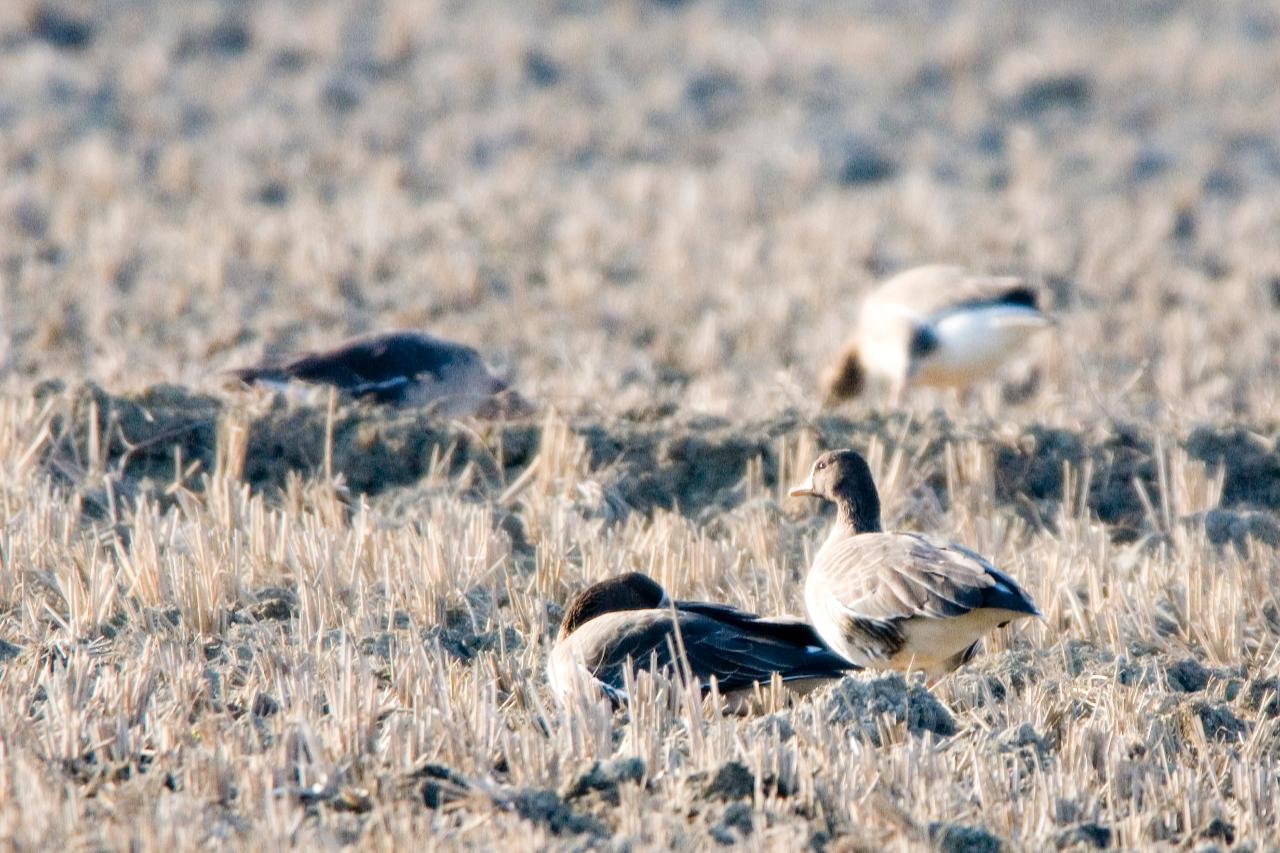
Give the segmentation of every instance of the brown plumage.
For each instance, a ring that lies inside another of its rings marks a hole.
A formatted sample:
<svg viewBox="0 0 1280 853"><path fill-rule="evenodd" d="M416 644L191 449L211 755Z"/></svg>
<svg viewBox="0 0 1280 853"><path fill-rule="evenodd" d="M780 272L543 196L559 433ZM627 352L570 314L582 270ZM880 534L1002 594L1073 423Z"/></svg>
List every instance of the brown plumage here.
<svg viewBox="0 0 1280 853"><path fill-rule="evenodd" d="M808 482L792 490L791 495L820 497L837 503L837 520L809 570L805 589L806 607L813 626L830 648L862 667L923 671L934 678L954 669L974 655L982 635L1015 619L1039 615L1029 595L1011 578L972 551L957 545L940 545L918 534L885 532L881 529L879 498L866 460L850 449L824 453L815 461Z"/></svg>

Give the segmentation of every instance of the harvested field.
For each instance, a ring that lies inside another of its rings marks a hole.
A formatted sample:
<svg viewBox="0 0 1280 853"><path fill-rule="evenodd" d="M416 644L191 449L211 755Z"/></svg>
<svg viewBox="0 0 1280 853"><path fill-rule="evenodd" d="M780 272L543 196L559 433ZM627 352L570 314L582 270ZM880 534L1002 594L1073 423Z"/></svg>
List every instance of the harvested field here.
<svg viewBox="0 0 1280 853"><path fill-rule="evenodd" d="M444 847L650 850L740 845L758 849L1269 849L1280 846L1280 149L1280 14L1269 2L927 3L536 2L20 2L0 7L0 835L14 849ZM848 445L868 455L890 527L927 531L977 549L1027 586L1045 619L991 636L977 659L932 689L897 675L863 674L753 717L729 717L679 691L650 694L624 711L554 704L542 672L566 600L585 584L625 570L646 571L677 596L801 614L803 574L831 518L784 494L820 449ZM922 390L890 412L876 395L832 412L814 402L814 378L850 329L859 295L889 271L934 260L1025 273L1045 288L1058 324L995 385L964 399ZM445 420L424 409L354 405L319 394L287 398L230 387L220 370L388 326L420 328L478 346L541 410L515 421Z"/></svg>

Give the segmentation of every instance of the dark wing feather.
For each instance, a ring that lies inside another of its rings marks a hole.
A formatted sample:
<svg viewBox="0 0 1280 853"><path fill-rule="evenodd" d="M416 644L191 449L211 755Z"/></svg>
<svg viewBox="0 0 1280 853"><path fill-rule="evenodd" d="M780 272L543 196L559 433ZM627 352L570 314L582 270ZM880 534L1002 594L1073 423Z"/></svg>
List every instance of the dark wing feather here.
<svg viewBox="0 0 1280 853"><path fill-rule="evenodd" d="M671 617L662 611L630 611L624 630L609 631L598 644L589 641L602 627L615 621L610 614L588 622L571 635L570 640L586 644L584 665L599 681L619 691L624 688L626 668L629 660L635 668L643 670L652 665L659 670L669 670L672 659L667 639L671 634Z"/></svg>
<svg viewBox="0 0 1280 853"><path fill-rule="evenodd" d="M337 384L349 389L357 385L377 385L391 381L429 374L437 377L453 366L471 362L478 359L476 351L469 347L440 340L424 334L412 332L391 332L355 339L330 350L300 356L283 366L289 375L307 381Z"/></svg>
<svg viewBox="0 0 1280 853"><path fill-rule="evenodd" d="M750 620L750 615L730 608L731 621L721 621L706 614L684 610L678 616L680 646L677 642L669 610L631 611L626 614L626 630L613 631L606 641L595 647L584 663L597 679L616 689L622 689L628 658L642 671L652 664L669 675L676 671L676 651L682 644L690 674L705 686L714 677L723 693L746 688L756 683L767 683L776 672L783 680L833 678L854 667L817 641L811 630L797 630L796 620ZM584 637L612 620L602 618L582 627ZM706 610L718 610L716 605L707 605ZM793 640L796 635L804 638L800 643Z"/></svg>
<svg viewBox="0 0 1280 853"><path fill-rule="evenodd" d="M977 563L983 566L992 583L988 586L983 587L981 607L1001 609L1038 616L1040 614L1029 594L1010 576L995 567L979 554L961 545L953 544L946 546L943 550Z"/></svg>
<svg viewBox="0 0 1280 853"><path fill-rule="evenodd" d="M757 683L767 683L776 672L784 682L799 679L836 678L854 667L822 645L805 645L776 640L764 625L749 634L720 624L705 631L695 631L692 637L683 637L690 668L694 675L705 683L714 675L722 692L746 689Z"/></svg>
<svg viewBox="0 0 1280 853"><path fill-rule="evenodd" d="M676 602L677 608L684 612L702 615L721 623L749 633L753 632L777 642L800 646L810 646L825 647L824 643L810 624L802 620L790 617L764 617L723 604L682 600Z"/></svg>

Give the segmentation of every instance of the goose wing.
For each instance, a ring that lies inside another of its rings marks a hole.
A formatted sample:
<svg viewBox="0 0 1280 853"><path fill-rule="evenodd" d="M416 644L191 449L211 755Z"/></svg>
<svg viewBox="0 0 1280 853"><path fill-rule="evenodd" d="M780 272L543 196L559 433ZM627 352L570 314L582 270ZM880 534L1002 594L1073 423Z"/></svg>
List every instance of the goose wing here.
<svg viewBox="0 0 1280 853"><path fill-rule="evenodd" d="M296 378L316 382L326 382L348 388L389 385L424 374L439 376L454 365L469 363L479 358L471 347L440 340L417 332L390 332L352 340L329 350L299 356L285 365L283 369Z"/></svg>
<svg viewBox="0 0 1280 853"><path fill-rule="evenodd" d="M1038 613L1028 594L1013 580L976 553L957 545L938 545L919 535L903 533L875 533L849 536L829 541L818 554L813 568L821 594L808 597L811 605L822 609L827 617L842 626L849 642L872 657L888 657L900 650L904 642L903 624L912 619L947 619L985 608L1032 614Z"/></svg>
<svg viewBox="0 0 1280 853"><path fill-rule="evenodd" d="M824 643L811 625L800 619L785 616L765 617L724 604L681 600L675 603L679 611L706 616L722 624L736 628L749 636L758 636L770 642L782 643L803 647L824 647Z"/></svg>
<svg viewBox="0 0 1280 853"><path fill-rule="evenodd" d="M1038 309L1038 290L1017 276L992 276L972 273L960 266L930 265L909 269L890 278L869 296L868 303L884 308L893 308L924 318L972 307L987 307L1001 305Z"/></svg>
<svg viewBox="0 0 1280 853"><path fill-rule="evenodd" d="M727 608L747 624L741 625L682 609L673 623L670 610L631 611L604 615L582 626L565 640L578 644L581 661L597 680L616 692L623 689L628 659L640 671L652 666L667 673L680 672L687 661L688 673L705 685L714 677L723 693L749 688L756 683L767 683L775 673L785 680L838 677L852 666L825 647L805 624L793 619L751 619L751 615Z"/></svg>
<svg viewBox="0 0 1280 853"><path fill-rule="evenodd" d="M746 689L757 683L768 683L776 672L784 682L802 679L837 678L854 667L826 647L807 624L791 619L759 619L746 629L713 620L699 621L691 635L685 635L682 619L682 637L689 668L704 683L715 677L722 692Z"/></svg>

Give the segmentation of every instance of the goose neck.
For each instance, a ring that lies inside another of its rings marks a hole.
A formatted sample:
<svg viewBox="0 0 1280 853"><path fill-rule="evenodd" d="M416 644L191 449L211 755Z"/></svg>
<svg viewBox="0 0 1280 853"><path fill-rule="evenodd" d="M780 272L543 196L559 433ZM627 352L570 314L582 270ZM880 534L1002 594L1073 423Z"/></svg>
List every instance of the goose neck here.
<svg viewBox="0 0 1280 853"><path fill-rule="evenodd" d="M847 496L838 496L836 500L837 510L837 529L848 531L859 534L864 533L881 532L882 530L878 500L873 499L869 501L856 502Z"/></svg>

